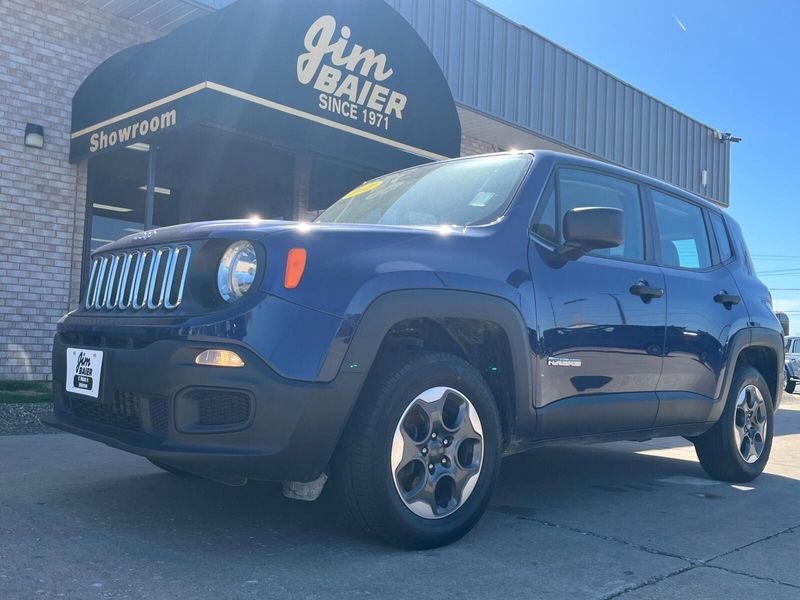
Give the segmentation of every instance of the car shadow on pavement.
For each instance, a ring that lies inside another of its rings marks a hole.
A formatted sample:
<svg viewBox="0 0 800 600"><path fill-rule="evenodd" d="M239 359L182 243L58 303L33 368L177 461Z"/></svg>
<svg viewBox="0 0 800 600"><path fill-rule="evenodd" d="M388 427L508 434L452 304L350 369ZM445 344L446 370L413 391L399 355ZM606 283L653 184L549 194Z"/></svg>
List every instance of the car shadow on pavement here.
<svg viewBox="0 0 800 600"><path fill-rule="evenodd" d="M163 548L206 547L235 554L248 546L267 547L273 550L307 544L322 545L356 541L373 553L377 543L353 531L344 520L329 489L317 502L302 502L284 499L277 484L254 482L242 487L230 487L198 478L173 476L146 464L135 470L99 477L58 490L58 502L88 529L102 522L104 530L126 537L140 537ZM593 530L593 522L619 519L620 531L627 520L636 519L639 504L646 502L664 516L678 519L682 510L693 511L704 506L697 501L717 500L741 491L735 486L711 480L701 468L690 445L681 438L643 443L625 442L612 444L547 446L505 459L489 511ZM792 488L795 506L800 500L800 488L794 478L767 473L745 486L750 491ZM782 411L772 459L780 462L781 436L800 432L800 411ZM479 527L473 537L488 533Z"/></svg>
<svg viewBox="0 0 800 600"><path fill-rule="evenodd" d="M316 503L284 499L277 484L253 482L243 487L231 487L198 478L173 476L136 457L72 436L20 436L21 445L4 440L16 470L8 474L0 506L0 597L29 597L38 589L63 592L73 598L96 597L100 588L107 597L203 597L219 599L249 597L351 597L408 598L409 588L430 586L434 578L448 590L467 580L471 584L462 597L562 597L600 599L700 567L706 575L744 564L759 564L749 585L769 596L764 580L791 581L794 576L794 531L800 532L800 465L796 432L800 432L800 410L784 416L769 470L752 483L737 486L708 479L685 440L673 440L671 447L661 448L654 442L544 447L503 460L501 475L487 513L470 534L450 547L405 553L352 530L328 490ZM784 557L784 565L753 563L764 550ZM748 517L763 514L769 505L769 520Z"/></svg>

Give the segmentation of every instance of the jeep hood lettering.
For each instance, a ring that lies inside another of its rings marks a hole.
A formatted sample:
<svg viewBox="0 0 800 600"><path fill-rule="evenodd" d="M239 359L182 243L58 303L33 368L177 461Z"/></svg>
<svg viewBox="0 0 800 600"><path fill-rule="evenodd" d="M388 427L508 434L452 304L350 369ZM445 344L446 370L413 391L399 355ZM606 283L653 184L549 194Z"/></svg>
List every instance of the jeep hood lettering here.
<svg viewBox="0 0 800 600"><path fill-rule="evenodd" d="M217 238L254 240L262 238L267 235L297 227L299 223L287 221L261 220L242 220L211 221L185 224L154 229L138 232L101 247L96 252L108 252L123 248L156 246L167 243L176 243Z"/></svg>

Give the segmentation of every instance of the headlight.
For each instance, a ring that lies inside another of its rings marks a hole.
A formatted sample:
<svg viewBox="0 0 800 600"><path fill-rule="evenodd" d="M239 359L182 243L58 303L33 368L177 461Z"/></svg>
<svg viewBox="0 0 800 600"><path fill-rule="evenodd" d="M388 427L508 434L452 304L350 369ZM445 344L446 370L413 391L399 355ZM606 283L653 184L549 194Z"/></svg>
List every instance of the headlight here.
<svg viewBox="0 0 800 600"><path fill-rule="evenodd" d="M229 246L224 253L219 264L217 279L218 290L223 299L229 302L233 301L241 297L248 291L256 277L258 264L256 250L249 241L237 241Z"/></svg>

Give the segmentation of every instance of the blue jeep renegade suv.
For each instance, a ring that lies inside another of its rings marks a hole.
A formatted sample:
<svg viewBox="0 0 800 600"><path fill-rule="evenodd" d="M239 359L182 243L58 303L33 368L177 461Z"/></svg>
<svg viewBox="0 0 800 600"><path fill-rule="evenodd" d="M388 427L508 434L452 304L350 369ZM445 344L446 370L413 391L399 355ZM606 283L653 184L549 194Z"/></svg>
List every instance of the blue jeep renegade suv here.
<svg viewBox="0 0 800 600"><path fill-rule="evenodd" d="M645 440L657 436L684 436L693 442L703 468L714 478L744 483L762 473L771 451L774 413L784 384L784 344L768 291L756 276L738 225L718 208L683 191L631 171L573 156L536 151L498 154L426 164L366 182L337 201L314 222L232 221L200 223L147 231L104 246L93 255L81 307L60 321L52 350L56 401L49 424L142 456L167 471L241 485L249 479L283 481L286 494L313 500L329 478L351 520L391 542L411 548L451 543L470 529L485 511L503 456L555 441Z"/></svg>

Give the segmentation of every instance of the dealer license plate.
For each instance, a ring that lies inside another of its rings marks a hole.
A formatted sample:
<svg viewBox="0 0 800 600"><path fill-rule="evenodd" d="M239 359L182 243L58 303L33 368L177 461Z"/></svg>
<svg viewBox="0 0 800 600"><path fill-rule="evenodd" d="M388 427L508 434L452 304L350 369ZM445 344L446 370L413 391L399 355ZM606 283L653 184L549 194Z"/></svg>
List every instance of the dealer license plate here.
<svg viewBox="0 0 800 600"><path fill-rule="evenodd" d="M103 351L77 348L67 348L66 363L66 381L65 388L67 392L98 398L103 357Z"/></svg>

